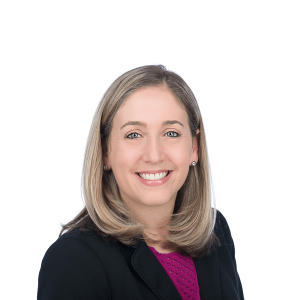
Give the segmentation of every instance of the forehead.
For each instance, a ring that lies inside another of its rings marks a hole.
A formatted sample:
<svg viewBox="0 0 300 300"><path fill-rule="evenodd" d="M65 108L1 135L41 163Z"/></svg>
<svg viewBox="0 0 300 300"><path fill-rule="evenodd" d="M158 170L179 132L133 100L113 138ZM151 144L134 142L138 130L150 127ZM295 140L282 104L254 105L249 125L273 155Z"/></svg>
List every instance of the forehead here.
<svg viewBox="0 0 300 300"><path fill-rule="evenodd" d="M154 86L139 89L128 97L124 102L117 112L114 118L114 123L118 124L130 121L140 121L152 124L170 119L179 121L187 124L188 118L186 111L183 105L166 86L152 87Z"/></svg>

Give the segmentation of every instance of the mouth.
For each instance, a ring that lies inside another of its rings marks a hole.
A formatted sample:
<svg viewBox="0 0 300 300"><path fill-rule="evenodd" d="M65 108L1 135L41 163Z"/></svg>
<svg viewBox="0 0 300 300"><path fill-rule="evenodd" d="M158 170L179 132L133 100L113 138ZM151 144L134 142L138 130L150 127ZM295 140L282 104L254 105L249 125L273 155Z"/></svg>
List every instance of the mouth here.
<svg viewBox="0 0 300 300"><path fill-rule="evenodd" d="M140 172L142 173L137 172L136 174L143 179L146 180L150 181L161 180L165 178L170 174L171 170L159 171L153 172L152 170L150 174L150 172Z"/></svg>

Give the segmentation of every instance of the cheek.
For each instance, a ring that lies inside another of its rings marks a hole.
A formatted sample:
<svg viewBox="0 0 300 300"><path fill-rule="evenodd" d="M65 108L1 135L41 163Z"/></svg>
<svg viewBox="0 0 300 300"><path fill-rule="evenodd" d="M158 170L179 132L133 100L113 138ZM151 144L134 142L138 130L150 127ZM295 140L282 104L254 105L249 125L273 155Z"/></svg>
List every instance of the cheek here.
<svg viewBox="0 0 300 300"><path fill-rule="evenodd" d="M138 147L129 147L125 144L121 143L117 144L111 156L112 162L113 165L119 169L118 172L123 173L121 172L129 169L132 169L136 164L138 157L140 157L140 151L136 148Z"/></svg>
<svg viewBox="0 0 300 300"><path fill-rule="evenodd" d="M182 166L187 166L185 165L189 164L190 153L190 149L184 145L180 147L172 147L168 152L171 160L173 160L175 164Z"/></svg>

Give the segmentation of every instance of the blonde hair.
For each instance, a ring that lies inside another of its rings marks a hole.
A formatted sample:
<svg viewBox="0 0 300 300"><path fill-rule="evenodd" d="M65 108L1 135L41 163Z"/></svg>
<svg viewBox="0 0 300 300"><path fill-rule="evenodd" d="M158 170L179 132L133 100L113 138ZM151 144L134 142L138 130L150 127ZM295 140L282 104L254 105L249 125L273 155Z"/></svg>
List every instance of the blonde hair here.
<svg viewBox="0 0 300 300"><path fill-rule="evenodd" d="M213 232L216 216L216 209L212 208L211 181L209 162L203 122L196 98L191 90L182 78L173 72L169 71L162 65L151 65L136 68L125 73L115 80L105 93L98 106L93 119L88 138L85 154L82 176L82 182L85 207L76 217L62 228L60 235L65 231L70 231L76 228L92 228L106 239L116 240L128 245L134 244L138 241L143 239L143 225L132 214L122 200L116 180L112 171L104 171L103 154L107 152L114 116L127 97L142 87L166 85L185 108L187 113L192 137L196 137L198 142L199 159L197 165L190 168L187 178L182 187L178 191L174 210L169 227L169 234L166 238L164 246L187 255L202 256L208 253L213 242L218 240ZM200 129L199 135L195 132Z"/></svg>

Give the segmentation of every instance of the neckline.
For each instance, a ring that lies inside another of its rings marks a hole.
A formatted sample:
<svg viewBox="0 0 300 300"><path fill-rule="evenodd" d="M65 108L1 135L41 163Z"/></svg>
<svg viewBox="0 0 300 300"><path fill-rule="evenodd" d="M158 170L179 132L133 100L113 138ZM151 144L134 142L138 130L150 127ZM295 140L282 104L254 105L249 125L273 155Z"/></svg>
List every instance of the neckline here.
<svg viewBox="0 0 300 300"><path fill-rule="evenodd" d="M151 251L153 251L161 255L166 255L175 254L179 254L179 252L175 252L163 253L158 252L155 248L147 245L150 249L154 249Z"/></svg>

